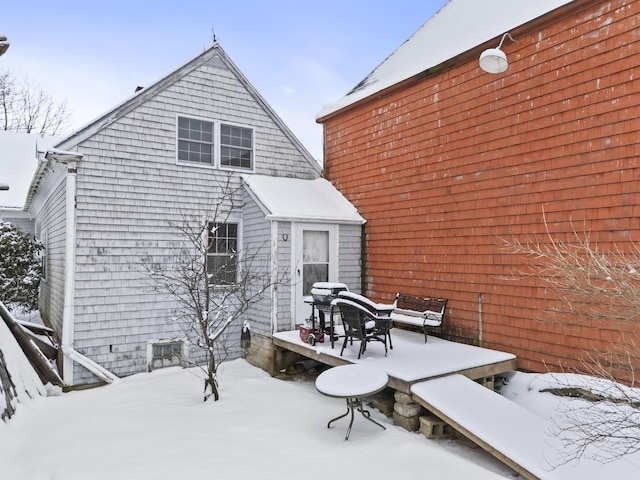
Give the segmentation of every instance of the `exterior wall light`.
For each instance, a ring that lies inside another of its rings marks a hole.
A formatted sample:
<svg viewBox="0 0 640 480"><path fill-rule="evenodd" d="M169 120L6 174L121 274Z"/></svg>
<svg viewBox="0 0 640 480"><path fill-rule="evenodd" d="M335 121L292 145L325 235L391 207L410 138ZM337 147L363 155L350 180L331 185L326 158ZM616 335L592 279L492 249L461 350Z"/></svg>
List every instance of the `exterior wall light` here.
<svg viewBox="0 0 640 480"><path fill-rule="evenodd" d="M0 32L0 56L4 54L9 47L10 44L7 38L4 34Z"/></svg>
<svg viewBox="0 0 640 480"><path fill-rule="evenodd" d="M500 49L506 37L508 36L510 40L516 43L520 43L512 38L508 32L503 35L503 36L499 44L496 48L491 48L482 52L479 61L480 66L485 72L495 74L501 73L507 70L508 66L508 62L506 54Z"/></svg>

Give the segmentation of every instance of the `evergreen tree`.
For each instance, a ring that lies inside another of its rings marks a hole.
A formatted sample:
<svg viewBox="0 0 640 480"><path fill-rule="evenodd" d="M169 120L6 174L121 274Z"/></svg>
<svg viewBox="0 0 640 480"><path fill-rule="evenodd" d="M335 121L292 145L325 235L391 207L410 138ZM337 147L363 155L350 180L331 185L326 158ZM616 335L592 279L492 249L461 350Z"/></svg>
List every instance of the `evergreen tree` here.
<svg viewBox="0 0 640 480"><path fill-rule="evenodd" d="M27 311L38 310L38 294L40 282L43 271L40 254L43 247L32 234L23 231L9 223L0 222L0 299L9 309L22 308Z"/></svg>

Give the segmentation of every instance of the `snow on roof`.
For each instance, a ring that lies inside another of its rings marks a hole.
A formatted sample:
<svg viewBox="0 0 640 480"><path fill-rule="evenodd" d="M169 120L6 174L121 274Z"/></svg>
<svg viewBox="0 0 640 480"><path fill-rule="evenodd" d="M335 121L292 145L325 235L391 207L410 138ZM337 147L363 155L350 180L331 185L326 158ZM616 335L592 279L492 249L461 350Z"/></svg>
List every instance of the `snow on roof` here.
<svg viewBox="0 0 640 480"><path fill-rule="evenodd" d="M242 175L243 179L249 192L262 208L268 219L299 220L340 223L353 223L362 224L366 221L361 217L354 206L329 182L325 179L320 178L312 180L258 175Z"/></svg>
<svg viewBox="0 0 640 480"><path fill-rule="evenodd" d="M377 67L356 87L344 97L323 107L315 118L319 119L436 66L534 19L575 0L490 0L486 1L470 0L450 0L443 7Z"/></svg>
<svg viewBox="0 0 640 480"><path fill-rule="evenodd" d="M30 183L38 167L38 152L43 152L60 140L60 137L44 137L37 134L20 132L0 131L0 183L9 185L9 190L0 191L0 208L7 207L20 208L24 206Z"/></svg>

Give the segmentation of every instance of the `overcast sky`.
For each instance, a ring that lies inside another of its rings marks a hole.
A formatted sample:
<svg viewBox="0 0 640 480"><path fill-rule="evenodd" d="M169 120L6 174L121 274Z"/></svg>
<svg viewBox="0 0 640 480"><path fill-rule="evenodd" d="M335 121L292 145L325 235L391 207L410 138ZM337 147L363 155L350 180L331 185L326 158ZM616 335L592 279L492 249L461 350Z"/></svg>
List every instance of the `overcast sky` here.
<svg viewBox="0 0 640 480"><path fill-rule="evenodd" d="M81 1L61 0L31 0L27 1L3 1L0 17L0 31L6 35L12 46L0 59L0 70L9 70L20 79L26 79L58 98L67 100L73 117L73 131L133 95L136 86L146 86L177 68L212 44L213 32L222 47L254 86L317 159L322 157L322 128L314 120L322 105L339 99L376 67L445 4L447 0L246 0L242 1L190 0L175 2L140 0Z"/></svg>

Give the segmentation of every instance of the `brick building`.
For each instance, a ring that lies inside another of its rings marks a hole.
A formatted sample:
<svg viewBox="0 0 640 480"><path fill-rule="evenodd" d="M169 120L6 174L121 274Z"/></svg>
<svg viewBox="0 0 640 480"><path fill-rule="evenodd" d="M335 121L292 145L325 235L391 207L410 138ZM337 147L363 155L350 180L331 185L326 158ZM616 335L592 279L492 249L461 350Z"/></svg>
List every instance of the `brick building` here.
<svg viewBox="0 0 640 480"><path fill-rule="evenodd" d="M601 251L616 249L629 252L640 238L640 82L637 77L640 60L640 0L545 0L541 2L452 0L345 97L323 108L316 119L324 125L325 176L355 205L366 220L365 294L379 301L390 301L396 292L449 297L448 335L454 339L516 353L521 368L537 371L577 366L594 354L609 364L619 378L627 378L628 358L618 356L618 347L638 339L637 323L593 323L567 315L559 320L546 311L554 295L536 278L518 278L517 273L527 269L527 259L505 250L503 240L548 240L547 233L560 241L575 241L574 231L585 235ZM485 73L477 61L484 49L496 47L506 31L518 42L506 39L501 48L509 59L508 70L499 74ZM631 349L631 366L640 367L637 347Z"/></svg>

